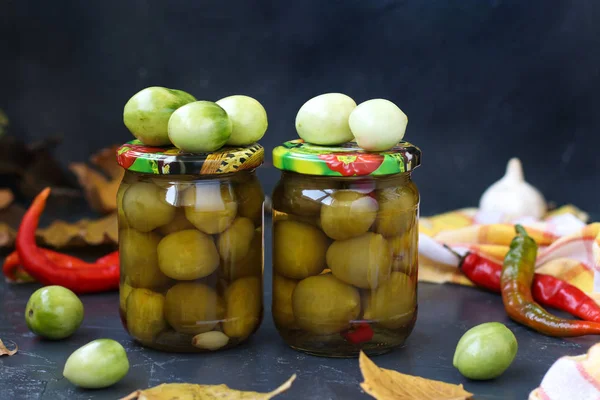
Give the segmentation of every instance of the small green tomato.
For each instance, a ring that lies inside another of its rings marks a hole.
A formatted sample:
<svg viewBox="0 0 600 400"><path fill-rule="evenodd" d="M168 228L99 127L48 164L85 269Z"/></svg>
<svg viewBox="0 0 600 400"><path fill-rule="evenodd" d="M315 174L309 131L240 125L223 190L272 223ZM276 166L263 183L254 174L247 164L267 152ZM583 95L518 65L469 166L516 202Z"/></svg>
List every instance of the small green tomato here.
<svg viewBox="0 0 600 400"><path fill-rule="evenodd" d="M96 389L108 387L118 382L128 373L130 365L125 350L122 345L111 339L98 339L89 343L78 349L70 355L66 362L63 372L63 376L73 384L80 387L90 389Z"/></svg>
<svg viewBox="0 0 600 400"><path fill-rule="evenodd" d="M503 324L496 322L490 322L473 327L464 334L459 341L456 348L453 360L453 364L460 372L464 376L470 379L477 380L484 380L493 379L501 375L512 363L516 355L518 348L517 340L512 332Z"/></svg>
<svg viewBox="0 0 600 400"><path fill-rule="evenodd" d="M170 144L168 133L168 122L173 112L182 106L196 100L192 95L183 91L161 87L149 87L142 90L131 97L124 107L123 116L124 123L131 133L144 144L150 146L162 146Z"/></svg>
<svg viewBox="0 0 600 400"><path fill-rule="evenodd" d="M208 101L197 101L183 106L173 113L169 121L168 130L168 134L171 141L176 147L186 152L196 153L211 152L219 149L228 141L232 133L232 123L226 111L216 103Z"/></svg>
<svg viewBox="0 0 600 400"><path fill-rule="evenodd" d="M25 317L28 328L37 335L54 340L63 339L72 335L79 327L83 320L84 312L84 308L82 303L75 293L68 289L61 286L46 286L34 292L29 299L25 311Z"/></svg>
<svg viewBox="0 0 600 400"><path fill-rule="evenodd" d="M232 132L230 137L226 144L233 146L246 146L256 142L264 136L268 126L267 113L263 106L255 99L251 97L242 95L233 95L217 101L216 103L224 109L227 113L232 122Z"/></svg>
<svg viewBox="0 0 600 400"><path fill-rule="evenodd" d="M359 146L368 151L384 151L390 149L403 139L408 122L408 118L404 112L392 102L385 99L372 99L359 104L352 112L349 117L349 126Z"/></svg>
<svg viewBox="0 0 600 400"><path fill-rule="evenodd" d="M339 93L326 93L312 98L302 105L297 114L295 124L298 135L307 142L319 145L338 145L352 140L353 136L349 124L349 117L356 106L355 101L347 95Z"/></svg>

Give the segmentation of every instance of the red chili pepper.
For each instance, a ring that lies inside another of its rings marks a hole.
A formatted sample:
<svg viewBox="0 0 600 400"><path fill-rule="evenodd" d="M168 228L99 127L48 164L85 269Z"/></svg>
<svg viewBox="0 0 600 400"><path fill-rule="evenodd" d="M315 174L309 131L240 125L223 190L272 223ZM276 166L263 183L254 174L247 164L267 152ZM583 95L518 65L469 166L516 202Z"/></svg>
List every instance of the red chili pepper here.
<svg viewBox="0 0 600 400"><path fill-rule="evenodd" d="M532 291L534 300L546 307L550 307L565 311L586 321L600 322L600 306L581 290L567 282L550 275L535 273L533 282ZM501 293L501 281L502 265L494 261L474 253L467 253L463 258L449 248L447 248L460 258L459 267L470 280L478 286L497 293Z"/></svg>
<svg viewBox="0 0 600 400"><path fill-rule="evenodd" d="M534 301L532 291L535 263L537 256L537 243L526 231L522 226L516 225L516 235L511 242L509 250L504 259L501 277L501 293L505 311L511 319L545 335L559 337L568 337L588 335L600 335L600 323L587 321L563 319L549 313Z"/></svg>
<svg viewBox="0 0 600 400"><path fill-rule="evenodd" d="M101 267L104 265L110 265L114 264L119 265L119 254L117 250L99 258L93 263L89 263L79 258L72 256L47 249L41 248L40 249L46 256L50 260L65 268L79 268L84 267L88 268L93 267ZM21 261L17 251L12 251L5 259L3 266L3 272L5 276L11 280L17 280L16 273L21 265Z"/></svg>
<svg viewBox="0 0 600 400"><path fill-rule="evenodd" d="M374 334L374 333L369 323L364 322L355 326L349 330L344 332L343 333L344 338L353 344L357 344L367 342L371 340Z"/></svg>
<svg viewBox="0 0 600 400"><path fill-rule="evenodd" d="M14 281L18 279L15 274L20 264L20 261L18 257L18 253L16 251L11 253L5 258L3 266L3 274L8 278Z"/></svg>
<svg viewBox="0 0 600 400"><path fill-rule="evenodd" d="M24 216L18 231L16 239L16 247L24 269L31 276L44 285L59 285L67 288L77 293L91 293L117 289L119 285L119 265L113 264L105 264L90 266L83 266L76 268L65 267L51 260L42 249L38 247L35 241L35 234L39 221L40 216L43 211L51 188L46 188L36 197Z"/></svg>
<svg viewBox="0 0 600 400"><path fill-rule="evenodd" d="M346 153L342 153L319 155L318 157L323 160L332 171L338 172L343 176L360 176L369 175L380 167L384 160L384 156L379 154L363 153L348 152Z"/></svg>

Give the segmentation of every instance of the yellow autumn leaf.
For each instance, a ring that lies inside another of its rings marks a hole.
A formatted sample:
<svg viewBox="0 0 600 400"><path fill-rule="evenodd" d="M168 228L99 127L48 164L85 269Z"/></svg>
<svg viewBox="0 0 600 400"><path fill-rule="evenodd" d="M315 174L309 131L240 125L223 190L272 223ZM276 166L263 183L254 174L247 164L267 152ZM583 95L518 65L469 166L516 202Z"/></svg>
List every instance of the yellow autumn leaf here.
<svg viewBox="0 0 600 400"><path fill-rule="evenodd" d="M117 214L115 213L95 220L83 219L73 223L68 223L57 219L46 228L41 228L36 231L36 236L39 244L55 248L78 247L90 245L118 244L118 227Z"/></svg>
<svg viewBox="0 0 600 400"><path fill-rule="evenodd" d="M464 390L462 385L455 385L400 373L396 371L380 368L361 351L359 359L360 368L363 375L363 381L360 385L366 393L378 400L464 400L472 398L472 394Z"/></svg>
<svg viewBox="0 0 600 400"><path fill-rule="evenodd" d="M228 399L232 400L241 399L264 400L271 399L289 389L292 383L296 378L295 374L286 381L286 382L276 389L268 393L249 392L234 390L223 384L219 385L205 385L182 383L163 384L146 390L139 390L121 399L122 400L171 400L175 399L180 400L197 400Z"/></svg>
<svg viewBox="0 0 600 400"><path fill-rule="evenodd" d="M37 243L42 246L58 249L103 245L116 245L118 242L118 229L117 214L113 213L102 218L96 219L84 219L71 223L59 220L55 220L47 228L39 228L36 232ZM0 223L0 247L13 247L16 236L16 230L4 223Z"/></svg>
<svg viewBox="0 0 600 400"><path fill-rule="evenodd" d="M101 150L90 157L90 162L104 173L103 174L84 163L70 163L69 168L76 176L80 185L84 191L85 197L92 209L101 213L110 213L115 211L117 207L116 200L116 195L122 179L124 171L118 164L116 156L117 145Z"/></svg>
<svg viewBox="0 0 600 400"><path fill-rule="evenodd" d="M11 356L17 353L18 349L18 345L17 347L16 343L13 350L8 350L8 349L4 344L2 340L0 338L0 356L6 355Z"/></svg>
<svg viewBox="0 0 600 400"><path fill-rule="evenodd" d="M14 195L10 189L0 189L0 209L3 209L7 207L12 203L14 199Z"/></svg>

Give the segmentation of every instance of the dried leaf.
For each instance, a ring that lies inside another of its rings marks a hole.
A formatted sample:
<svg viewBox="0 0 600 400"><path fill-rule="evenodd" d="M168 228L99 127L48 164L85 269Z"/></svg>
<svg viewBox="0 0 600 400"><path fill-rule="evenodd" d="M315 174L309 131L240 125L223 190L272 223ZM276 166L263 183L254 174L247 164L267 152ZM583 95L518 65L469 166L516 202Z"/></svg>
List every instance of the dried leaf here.
<svg viewBox="0 0 600 400"><path fill-rule="evenodd" d="M116 196L124 171L117 163L116 154L116 147L101 150L96 154L91 156L91 163L99 168L109 176L107 177L94 169L83 163L74 163L70 164L69 168L77 177L79 183L84 190L86 199L93 210L103 213L110 213L115 211L117 207L116 202Z"/></svg>
<svg viewBox="0 0 600 400"><path fill-rule="evenodd" d="M6 114L0 109L0 136L1 136L7 132L9 124L9 120Z"/></svg>
<svg viewBox="0 0 600 400"><path fill-rule="evenodd" d="M0 356L6 355L11 356L17 353L18 349L18 347L15 343L15 348L12 350L8 350L1 339L0 340Z"/></svg>
<svg viewBox="0 0 600 400"><path fill-rule="evenodd" d="M12 227L5 223L0 223L0 247L13 247L16 236L16 232Z"/></svg>
<svg viewBox="0 0 600 400"><path fill-rule="evenodd" d="M455 385L400 373L396 371L380 368L374 363L361 351L359 362L364 381L360 385L366 393L378 400L463 400L470 399L473 394L464 390L462 385Z"/></svg>
<svg viewBox="0 0 600 400"><path fill-rule="evenodd" d="M121 399L122 400L131 400L135 399L142 400L170 400L174 399L181 400L199 400L222 399L228 399L232 400L241 399L266 400L271 399L289 389L292 383L296 378L295 374L282 385L273 391L268 393L246 392L232 389L223 384L219 385L204 385L181 383L162 384L152 388L144 390L139 390Z"/></svg>
<svg viewBox="0 0 600 400"><path fill-rule="evenodd" d="M0 189L0 209L4 209L8 207L13 201L14 200L14 196L11 190L9 189Z"/></svg>
<svg viewBox="0 0 600 400"><path fill-rule="evenodd" d="M49 226L45 228L39 228L36 233L37 243L42 246L57 248L65 248L118 244L118 231L117 214L114 213L96 220L83 219L74 223L69 223L59 220L55 221ZM0 223L0 247L13 247L16 236L16 230L4 223Z"/></svg>
<svg viewBox="0 0 600 400"><path fill-rule="evenodd" d="M114 213L97 220L83 219L72 224L60 220L54 221L51 225L46 228L37 229L36 235L39 244L53 248L76 247L89 245L93 246L107 244L114 244L118 243L118 229L117 214Z"/></svg>
<svg viewBox="0 0 600 400"><path fill-rule="evenodd" d="M124 171L122 167L118 163L116 157L116 152L120 145L113 145L112 147L106 148L101 150L97 153L91 156L90 160L92 164L99 168L105 173L112 179L121 179L123 175Z"/></svg>

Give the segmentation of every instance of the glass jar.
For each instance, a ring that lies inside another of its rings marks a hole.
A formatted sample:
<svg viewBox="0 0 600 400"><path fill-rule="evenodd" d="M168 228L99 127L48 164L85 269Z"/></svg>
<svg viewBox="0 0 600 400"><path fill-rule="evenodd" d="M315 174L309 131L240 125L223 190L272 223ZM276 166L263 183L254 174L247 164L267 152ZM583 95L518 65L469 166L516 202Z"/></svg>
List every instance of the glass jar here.
<svg viewBox="0 0 600 400"><path fill-rule="evenodd" d="M411 171L420 164L421 150L405 141L384 153L367 153L354 143L348 143L340 147L324 147L293 140L273 150L274 165L284 172L273 193L273 319L280 334L290 347L315 355L334 357L355 357L362 351L371 355L384 353L403 344L413 329L417 316L418 238L419 192L411 177Z"/></svg>
<svg viewBox="0 0 600 400"><path fill-rule="evenodd" d="M226 148L214 153L204 154L180 153L178 149L146 147L136 140L119 147L117 152L119 164L126 170L117 195L121 273L120 292L120 315L125 328L132 337L145 346L165 351L184 352L201 352L234 347L245 340L257 330L262 320L263 309L262 294L263 257L264 193L254 171L263 161L264 149L257 144L242 148Z"/></svg>

